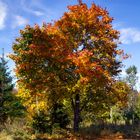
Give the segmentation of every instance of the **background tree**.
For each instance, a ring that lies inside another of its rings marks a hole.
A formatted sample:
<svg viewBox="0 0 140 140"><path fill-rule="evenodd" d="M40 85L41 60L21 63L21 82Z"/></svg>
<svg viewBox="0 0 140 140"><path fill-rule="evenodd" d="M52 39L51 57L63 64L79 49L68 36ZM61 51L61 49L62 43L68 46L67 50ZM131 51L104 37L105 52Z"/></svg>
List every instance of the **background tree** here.
<svg viewBox="0 0 140 140"><path fill-rule="evenodd" d="M6 121L8 117L16 117L22 115L23 115L23 107L15 96L13 92L14 86L14 84L12 82L12 76L11 78L10 73L7 66L7 62L4 57L4 48L3 50L2 57L0 59L0 122L3 123Z"/></svg>
<svg viewBox="0 0 140 140"><path fill-rule="evenodd" d="M133 90L136 89L136 85L138 80L137 73L137 67L133 65L134 66L130 66L130 67L126 69L126 75L127 73L126 78L126 82L130 85Z"/></svg>
<svg viewBox="0 0 140 140"><path fill-rule="evenodd" d="M125 79L128 84L131 88L131 92L129 94L128 104L127 109L126 109L124 114L126 118L128 123L131 121L129 120L132 120L132 124L134 124L135 118L136 118L135 111L134 111L136 107L138 95L138 90L137 92L136 86L138 81L137 72L137 67L133 65L126 69L126 74L127 74Z"/></svg>
<svg viewBox="0 0 140 140"><path fill-rule="evenodd" d="M138 94L135 106L134 111L134 125L136 125L136 127L140 125L140 94Z"/></svg>
<svg viewBox="0 0 140 140"><path fill-rule="evenodd" d="M114 92L113 90L112 95L113 96L111 101L109 102L113 101L114 104L110 105L110 115L109 113L111 123L113 123L117 124L117 121L122 121L123 119L124 108L125 109L126 109L128 105L129 99L129 94L131 93L131 89L129 85L126 82L122 81L116 81L113 85Z"/></svg>
<svg viewBox="0 0 140 140"><path fill-rule="evenodd" d="M17 38L15 43L13 46L14 54L10 56L16 62L16 73L17 75L19 88L28 91L28 97L33 104L37 102L36 107L38 107L39 102L45 101L48 108L55 102L62 102L65 100L71 101L71 105L73 110L74 130L76 133L79 130L80 116L81 113L88 103L93 103L101 101L105 103L109 101L111 90L112 84L115 82L114 78L120 71L121 66L121 62L117 58L118 55L124 58L126 58L122 50L118 50L116 41L119 37L119 32L113 29L111 24L113 19L109 15L107 11L98 6L93 3L90 8L85 4L80 1L78 5L68 6L69 11L64 13L64 15L59 20L52 24L45 24L41 27L35 25L34 27L26 26L26 28L19 33L21 33L19 38ZM21 98L23 95L22 91Z"/></svg>

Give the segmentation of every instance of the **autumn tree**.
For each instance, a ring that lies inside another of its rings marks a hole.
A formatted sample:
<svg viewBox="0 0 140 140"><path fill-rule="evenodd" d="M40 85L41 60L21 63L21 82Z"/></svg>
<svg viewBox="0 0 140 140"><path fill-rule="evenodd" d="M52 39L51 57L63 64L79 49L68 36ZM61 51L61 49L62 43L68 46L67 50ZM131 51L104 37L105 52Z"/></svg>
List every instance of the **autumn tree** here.
<svg viewBox="0 0 140 140"><path fill-rule="evenodd" d="M18 80L19 89L23 89L19 96L24 97L25 104L29 107L31 106L28 104L34 104L31 110L35 109L39 107L41 102L45 101L46 105L46 109L50 106L57 102L62 102L65 100L70 101L73 110L74 126L74 130L76 133L79 129L80 115L83 109L85 109L87 104L97 102L99 105L101 101L105 103L111 95L110 92L112 85L115 81L114 77L120 72L121 62L115 57L118 56L126 58L122 50L118 49L117 41L119 37L119 32L113 29L112 24L113 18L109 16L109 12L93 3L90 8L86 4L79 1L79 4L71 6L68 6L68 11L58 20L53 23L45 24L40 28L37 24L33 27L28 26L23 30L20 31L20 37L16 39L16 41L13 46L14 53L10 56L16 63L16 69L15 69Z"/></svg>

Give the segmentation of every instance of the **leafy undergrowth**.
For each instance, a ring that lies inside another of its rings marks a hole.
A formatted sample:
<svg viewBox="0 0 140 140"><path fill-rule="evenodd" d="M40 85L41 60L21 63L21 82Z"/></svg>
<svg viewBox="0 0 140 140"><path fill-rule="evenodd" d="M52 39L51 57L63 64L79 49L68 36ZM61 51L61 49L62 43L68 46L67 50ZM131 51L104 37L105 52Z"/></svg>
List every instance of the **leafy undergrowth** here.
<svg viewBox="0 0 140 140"><path fill-rule="evenodd" d="M129 139L130 140L135 140L133 139L139 140L140 138L140 137L136 136L135 137L133 136L134 137L131 136L127 137L123 134L119 133L119 132L115 134L103 134L100 136L93 135L95 134L89 136L89 135L72 134L72 133L65 135L59 134L55 134L51 136L47 134L38 134L36 135L34 134L27 137L26 135L26 137L22 135L19 135L15 137L13 134L8 134L8 133L4 131L0 133L0 140L117 140L122 139L120 140L125 140Z"/></svg>
<svg viewBox="0 0 140 140"><path fill-rule="evenodd" d="M131 129L131 127L125 126L120 126L115 128L113 125L113 129L110 125L109 128L102 128L95 126L86 127L81 129L80 128L80 132L76 134L72 133L72 131L71 129L67 130L59 129L55 129L52 134L53 135L45 134L40 134L36 133L29 127L27 127L23 121L19 121L11 124L6 124L5 127L0 127L0 140L140 140L140 129L138 129L139 127L134 128L136 129Z"/></svg>
<svg viewBox="0 0 140 140"><path fill-rule="evenodd" d="M93 135L95 134L88 136L90 135L71 134L63 136L65 135L54 135L50 136L46 135L39 135L37 136L38 137L34 136L34 140L39 140L37 139L42 140L135 140L135 139L139 140L140 138L140 137L136 136L130 137L129 138L125 136L125 135L118 132L119 133L113 134L106 134L99 136Z"/></svg>
<svg viewBox="0 0 140 140"><path fill-rule="evenodd" d="M132 130L128 127L124 127L124 131L122 128L120 128L117 130L111 128L107 128L101 129L97 127L94 126L94 127L85 128L81 129L79 133L75 134L70 131L60 130L58 130L52 133L54 134L50 136L46 134L47 135L41 135L41 134L37 136L38 135L34 136L37 138L35 140L38 138L38 139L47 140L120 140L118 139L127 140L140 140L140 133L139 129L134 129Z"/></svg>

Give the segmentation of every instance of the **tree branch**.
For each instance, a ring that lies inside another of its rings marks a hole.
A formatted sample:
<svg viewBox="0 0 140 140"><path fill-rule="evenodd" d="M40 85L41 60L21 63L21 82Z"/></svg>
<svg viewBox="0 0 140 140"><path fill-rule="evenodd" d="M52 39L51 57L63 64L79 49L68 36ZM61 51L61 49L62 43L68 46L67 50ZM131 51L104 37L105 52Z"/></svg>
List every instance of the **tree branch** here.
<svg viewBox="0 0 140 140"><path fill-rule="evenodd" d="M80 110L80 113L87 105L87 104L91 98L92 97L91 94L91 92L87 100L86 99L83 105Z"/></svg>

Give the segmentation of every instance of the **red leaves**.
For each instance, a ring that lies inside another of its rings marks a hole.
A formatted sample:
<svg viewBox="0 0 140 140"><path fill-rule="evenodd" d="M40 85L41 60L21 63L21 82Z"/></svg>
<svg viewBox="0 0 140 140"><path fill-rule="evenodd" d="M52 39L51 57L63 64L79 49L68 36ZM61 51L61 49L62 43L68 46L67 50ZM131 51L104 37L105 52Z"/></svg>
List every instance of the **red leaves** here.
<svg viewBox="0 0 140 140"><path fill-rule="evenodd" d="M67 88L66 84L71 87L75 86L78 82L85 84L89 83L95 87L106 86L110 82L112 77L116 74L119 67L119 63L116 63L116 56L122 56L123 52L122 50L117 50L117 44L115 40L119 38L119 32L113 29L111 24L112 20L107 11L98 6L93 3L90 8L80 0L78 5L68 6L69 11L65 13L60 19L53 24L45 24L41 27L35 25L34 27L26 26L25 30L21 31L21 37L15 41L17 41L14 47L15 54L12 56L14 61L17 63L17 72L20 78L28 85L29 78L32 80L31 84L35 87L30 90L36 89L41 86L40 90L44 90L47 88L51 89L53 85L57 89L59 84L59 90L64 89L66 90ZM124 58L128 57L123 55L123 59ZM65 85L65 88L60 86Z"/></svg>
<svg viewBox="0 0 140 140"><path fill-rule="evenodd" d="M124 50L118 49L120 50L116 50L116 52L119 56L120 55L124 54Z"/></svg>
<svg viewBox="0 0 140 140"><path fill-rule="evenodd" d="M124 50L118 49L120 50L116 50L116 54L120 56L120 59L121 61L126 59L132 56L128 54L126 54L125 55Z"/></svg>
<svg viewBox="0 0 140 140"><path fill-rule="evenodd" d="M93 78L101 78L102 75L104 75L104 70L102 68L99 64L99 62L95 62L97 61L93 62L92 63L91 58L94 57L94 54L90 51L86 49L83 50L75 53L74 52L68 56L68 59L72 61L72 62L76 67L77 69L75 71L76 74L79 74L83 76L81 80L82 83L85 82L91 81Z"/></svg>

